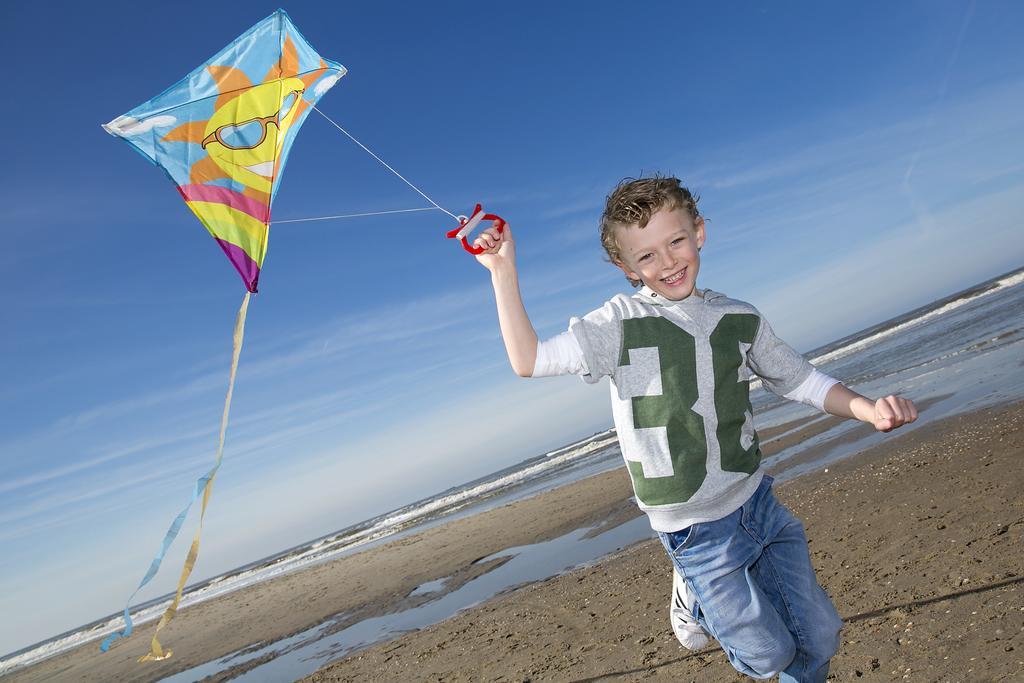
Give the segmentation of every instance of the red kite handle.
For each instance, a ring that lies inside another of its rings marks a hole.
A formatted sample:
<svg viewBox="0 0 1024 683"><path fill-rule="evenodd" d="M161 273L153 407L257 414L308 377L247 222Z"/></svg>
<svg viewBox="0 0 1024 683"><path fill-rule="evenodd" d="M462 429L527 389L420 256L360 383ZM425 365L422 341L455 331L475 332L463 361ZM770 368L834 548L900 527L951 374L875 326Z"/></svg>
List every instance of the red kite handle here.
<svg viewBox="0 0 1024 683"><path fill-rule="evenodd" d="M494 221L494 225L500 234L503 232L506 222L500 217L494 214L484 214L481 204L477 204L471 216L470 217L460 216L459 219L460 223L458 227L451 230L445 234L449 238L460 239L465 250L471 254L478 255L484 252L483 248L473 246L469 242L467 237L478 224L485 220Z"/></svg>

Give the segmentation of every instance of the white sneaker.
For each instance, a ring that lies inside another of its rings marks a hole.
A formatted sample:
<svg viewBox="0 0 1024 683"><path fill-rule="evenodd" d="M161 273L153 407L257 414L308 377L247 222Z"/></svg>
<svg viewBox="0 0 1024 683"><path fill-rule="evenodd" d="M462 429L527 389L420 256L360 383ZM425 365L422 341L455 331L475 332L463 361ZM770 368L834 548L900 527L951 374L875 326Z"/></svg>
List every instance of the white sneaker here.
<svg viewBox="0 0 1024 683"><path fill-rule="evenodd" d="M673 574L673 580L672 599L670 605L670 620L674 634L680 643L685 647L692 650L701 649L710 642L710 638L697 621L692 612L695 601L695 596L678 571L674 567Z"/></svg>

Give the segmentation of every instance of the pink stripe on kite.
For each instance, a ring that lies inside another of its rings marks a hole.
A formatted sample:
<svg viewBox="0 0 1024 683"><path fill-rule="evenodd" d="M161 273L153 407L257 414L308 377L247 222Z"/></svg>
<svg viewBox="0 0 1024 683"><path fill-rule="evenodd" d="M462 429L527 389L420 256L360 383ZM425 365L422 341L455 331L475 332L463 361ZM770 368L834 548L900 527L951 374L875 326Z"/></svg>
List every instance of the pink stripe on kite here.
<svg viewBox="0 0 1024 683"><path fill-rule="evenodd" d="M241 247L221 239L214 238L242 277L248 290L253 293L257 293L257 288L260 272L260 268Z"/></svg>
<svg viewBox="0 0 1024 683"><path fill-rule="evenodd" d="M270 219L270 211L268 206L260 202L235 191L220 186L197 184L191 184L177 187L186 201L202 201L223 204L247 214L266 224Z"/></svg>

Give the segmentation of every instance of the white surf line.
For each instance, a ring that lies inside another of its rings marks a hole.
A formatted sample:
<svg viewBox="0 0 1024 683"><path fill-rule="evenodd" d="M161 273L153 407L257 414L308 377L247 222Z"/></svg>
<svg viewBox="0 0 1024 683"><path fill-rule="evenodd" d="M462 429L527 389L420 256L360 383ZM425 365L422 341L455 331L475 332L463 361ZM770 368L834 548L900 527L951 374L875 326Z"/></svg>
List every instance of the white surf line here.
<svg viewBox="0 0 1024 683"><path fill-rule="evenodd" d="M949 312L976 300L1003 290L1007 288L1024 282L1024 272L1001 279L992 288L961 299L954 300L941 307L888 329L880 331L871 336L811 359L812 364L818 364L842 357L854 351L860 350L873 343L921 323Z"/></svg>

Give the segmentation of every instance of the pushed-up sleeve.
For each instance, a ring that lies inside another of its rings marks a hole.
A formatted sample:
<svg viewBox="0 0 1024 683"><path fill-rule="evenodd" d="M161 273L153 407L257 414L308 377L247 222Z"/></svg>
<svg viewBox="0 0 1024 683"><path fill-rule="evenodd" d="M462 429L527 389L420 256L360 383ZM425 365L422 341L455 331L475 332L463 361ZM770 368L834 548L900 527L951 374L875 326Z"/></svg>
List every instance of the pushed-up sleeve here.
<svg viewBox="0 0 1024 683"><path fill-rule="evenodd" d="M759 327L748 356L749 365L756 375L762 379L766 388L777 395L784 396L798 388L810 375L814 368L801 354L776 336L767 320L759 313Z"/></svg>
<svg viewBox="0 0 1024 683"><path fill-rule="evenodd" d="M576 341L581 351L586 372L581 374L581 378L588 383L596 383L603 377L613 375L618 365L618 357L621 351L622 335L621 316L617 307L610 301L600 308L589 313L582 318L571 318L568 332Z"/></svg>
<svg viewBox="0 0 1024 683"><path fill-rule="evenodd" d="M795 390L785 393L785 398L811 406L826 413L824 406L825 400L829 391L839 381L815 369L808 376Z"/></svg>
<svg viewBox="0 0 1024 683"><path fill-rule="evenodd" d="M535 365L530 377L546 377L570 374L585 375L589 374L589 369L586 365L582 351L576 339L570 332L566 331L549 339L538 342Z"/></svg>

